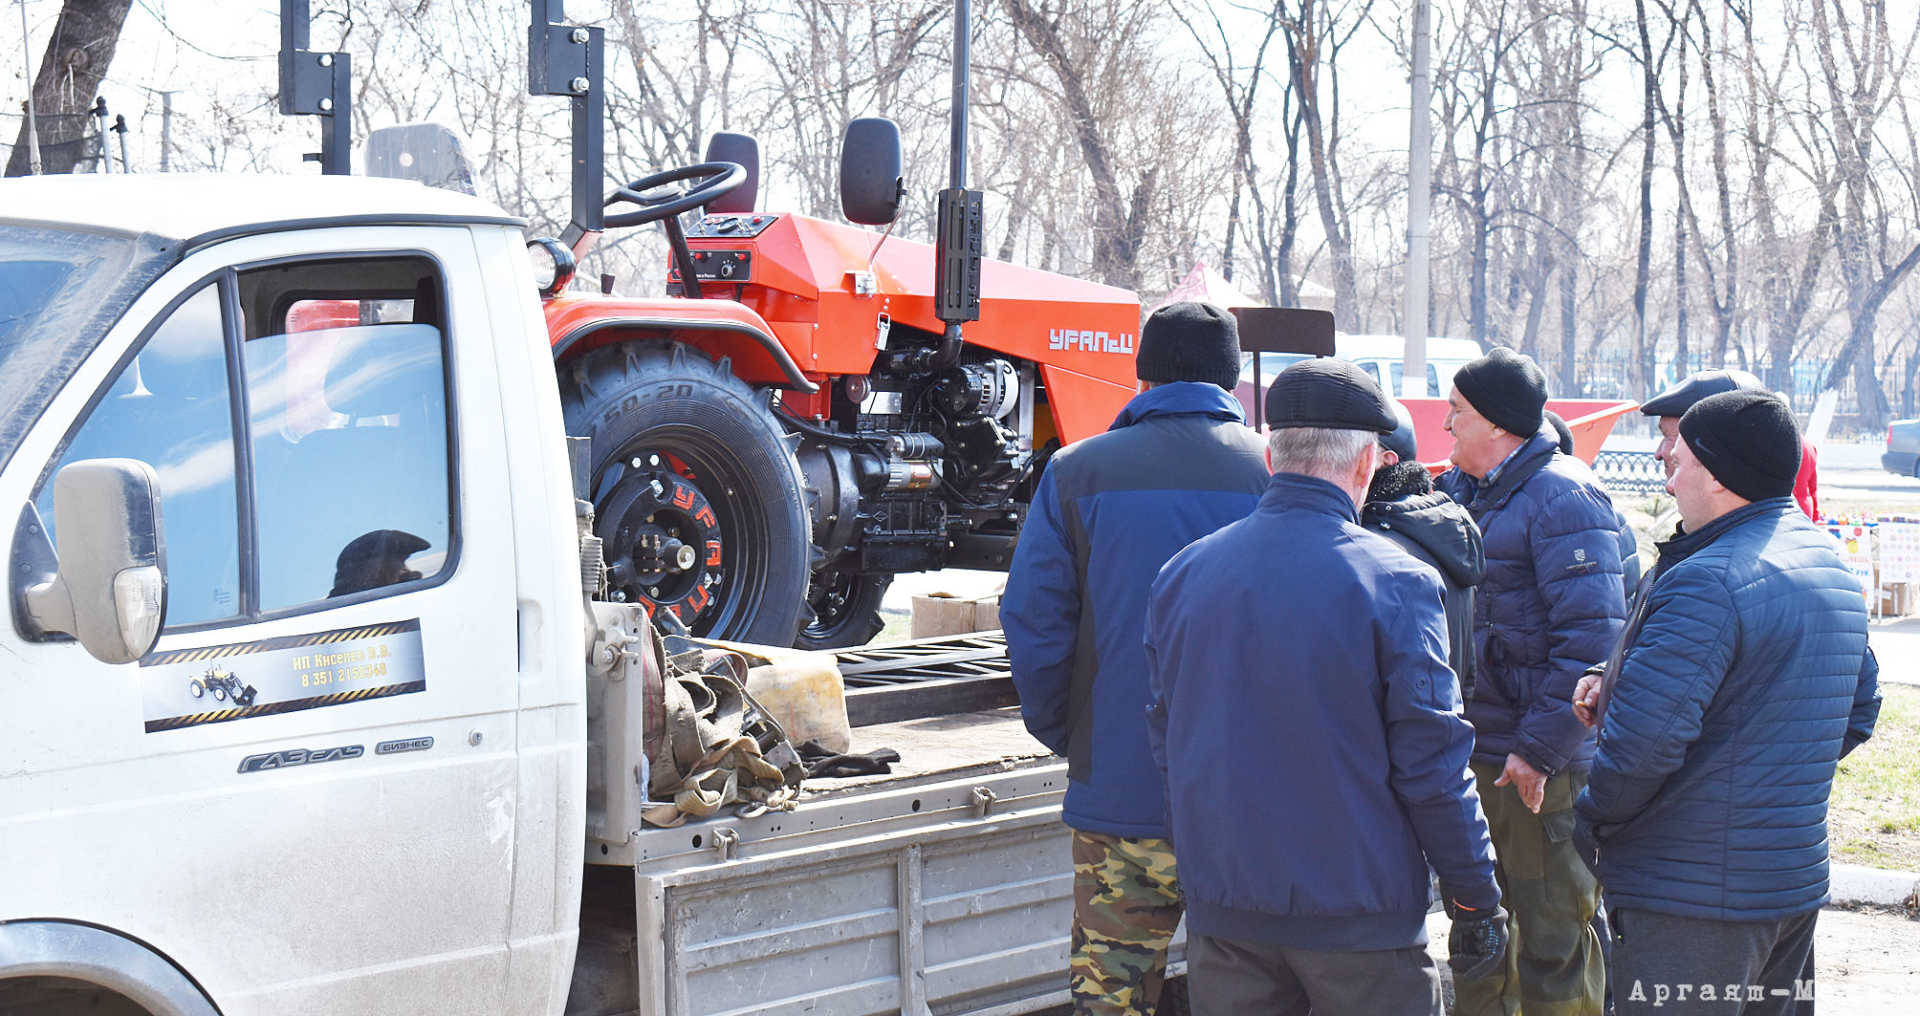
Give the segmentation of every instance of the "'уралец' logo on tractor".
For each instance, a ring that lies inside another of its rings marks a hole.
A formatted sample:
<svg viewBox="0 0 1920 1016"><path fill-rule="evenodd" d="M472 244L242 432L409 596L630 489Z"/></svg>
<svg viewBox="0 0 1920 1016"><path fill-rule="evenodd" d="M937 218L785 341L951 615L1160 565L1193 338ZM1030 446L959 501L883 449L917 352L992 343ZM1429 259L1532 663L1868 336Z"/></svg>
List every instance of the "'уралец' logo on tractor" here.
<svg viewBox="0 0 1920 1016"><path fill-rule="evenodd" d="M1049 350L1068 351L1075 350L1131 356L1134 352L1134 334L1125 332L1111 333L1104 331L1065 329L1049 329Z"/></svg>

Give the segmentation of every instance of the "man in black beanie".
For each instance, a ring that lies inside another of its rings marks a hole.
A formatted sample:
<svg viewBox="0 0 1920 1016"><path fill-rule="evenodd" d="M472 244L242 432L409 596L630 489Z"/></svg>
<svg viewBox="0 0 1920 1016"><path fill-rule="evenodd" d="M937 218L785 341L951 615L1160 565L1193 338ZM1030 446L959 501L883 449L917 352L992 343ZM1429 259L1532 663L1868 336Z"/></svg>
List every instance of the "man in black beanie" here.
<svg viewBox="0 0 1920 1016"><path fill-rule="evenodd" d="M1441 1013L1438 973L1425 947L1430 863L1453 921L1448 960L1459 977L1504 965L1505 925L1487 832L1466 767L1474 735L1458 709L1439 574L1360 524L1357 508L1378 463L1377 441L1398 428L1390 403L1356 364L1331 358L1294 363L1278 376L1265 402L1273 477L1255 512L1182 550L1154 579L1144 626L1150 685L1149 744L1165 785L1187 907L1190 998L1195 1014ZM1248 786L1261 786L1261 808L1246 807Z"/></svg>
<svg viewBox="0 0 1920 1016"><path fill-rule="evenodd" d="M1236 321L1230 313L1210 304L1199 302L1178 302L1155 310L1143 327L1136 355L1136 378L1154 384L1178 382L1207 382L1233 392L1241 375L1241 354Z"/></svg>
<svg viewBox="0 0 1920 1016"><path fill-rule="evenodd" d="M1765 391L1733 390L1701 399L1680 419L1668 485L1684 520L1684 532L1664 544L1626 636L1602 676L1583 679L1574 699L1578 716L1601 727L1590 781L1576 803L1575 843L1604 885L1614 939L1613 988L1619 1013L1718 1013L1751 998L1743 1013L1809 1012L1815 993L1811 952L1817 912L1828 899L1827 803L1836 761L1871 736L1878 711L1877 666L1867 644L1867 617L1858 582L1841 563L1833 539L1802 516L1792 497L1801 444L1788 406Z"/></svg>
<svg viewBox="0 0 1920 1016"><path fill-rule="evenodd" d="M1573 715L1570 697L1583 671L1606 658L1625 621L1619 530L1611 502L1585 463L1559 451L1557 433L1542 426L1546 391L1544 375L1530 358L1498 348L1456 371L1446 426L1454 439L1453 464L1436 485L1466 507L1483 532L1486 570L1473 602L1477 679L1466 713L1476 733L1472 767L1490 828L1514 930L1506 969L1483 978L1457 978L1457 1011L1465 1016L1501 1013L1597 1014L1603 1005L1605 978L1602 945L1592 923L1598 904L1598 885L1567 839L1573 800L1586 783L1594 737Z"/></svg>
<svg viewBox="0 0 1920 1016"><path fill-rule="evenodd" d="M1148 752L1146 666L1140 636L1148 587L1163 564L1188 543L1251 512L1268 480L1263 444L1232 395L1241 367L1234 317L1205 303L1176 303L1154 312L1142 329L1135 364L1141 388L1106 433L1072 444L1054 455L1042 474L1010 568L1000 613L1025 723L1037 740L1070 760L1062 818L1074 830L1075 898L1069 986L1077 1013L1151 1013L1160 995L1167 947L1184 910L1160 778Z"/></svg>

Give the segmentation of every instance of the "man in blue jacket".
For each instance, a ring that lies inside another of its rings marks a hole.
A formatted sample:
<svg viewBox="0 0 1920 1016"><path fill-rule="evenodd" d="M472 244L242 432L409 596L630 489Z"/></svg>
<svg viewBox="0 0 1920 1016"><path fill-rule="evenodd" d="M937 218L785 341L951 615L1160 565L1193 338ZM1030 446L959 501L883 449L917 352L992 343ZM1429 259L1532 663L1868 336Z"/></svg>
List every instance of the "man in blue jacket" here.
<svg viewBox="0 0 1920 1016"><path fill-rule="evenodd" d="M1620 1012L1784 1014L1812 1010L1812 942L1817 913L1828 898L1827 800L1837 760L1870 737L1878 714L1877 667L1867 646L1867 617L1859 584L1840 561L1830 536L1807 521L1792 497L1802 447L1789 409L1775 395L1735 389L1702 399L1680 417L1668 484L1683 518L1683 532L1661 545L1653 577L1605 677L1583 679L1574 702L1584 722L1600 717L1598 749L1589 785L1578 801L1576 838L1605 886L1614 938L1614 995Z"/></svg>
<svg viewBox="0 0 1920 1016"><path fill-rule="evenodd" d="M1196 542L1173 559L1154 582L1146 618L1150 744L1166 786L1188 910L1190 999L1197 1014L1312 1013L1316 1016L1439 1016L1441 999L1437 973L1425 949L1430 863L1454 921L1448 961L1459 974L1503 964L1505 935L1487 830L1467 768L1473 732L1459 714L1439 574L1385 538L1360 526L1357 507L1375 472L1379 436L1394 431L1396 420L1375 384L1351 362L1320 358L1291 365L1277 377L1266 401L1272 479L1254 514Z"/></svg>
<svg viewBox="0 0 1920 1016"><path fill-rule="evenodd" d="M1135 367L1142 389L1107 431L1057 452L1043 474L1011 565L1000 613L1026 726L1039 741L1070 760L1063 818L1074 829L1075 897L1070 986L1077 1013L1152 1013L1160 992L1168 945L1183 910L1160 784L1147 752L1145 663L1140 636L1148 585L1164 563L1189 542L1250 513L1268 477L1261 440L1245 423L1234 390L1241 362L1236 322L1220 309L1201 303L1176 303L1153 313L1142 330Z"/></svg>
<svg viewBox="0 0 1920 1016"><path fill-rule="evenodd" d="M1610 500L1585 464L1560 452L1555 431L1543 427L1546 380L1531 358L1498 348L1456 371L1446 424L1454 438L1453 469L1439 479L1440 488L1466 506L1482 530L1487 567L1474 604L1479 677L1465 714L1477 733L1472 766L1493 839L1507 908L1512 912L1512 945L1504 974L1456 980L1457 1011L1465 1016L1523 1012L1529 1016L1599 1016L1604 1000L1605 972L1601 941L1593 926L1599 887L1571 844L1574 799L1585 784L1593 750L1593 735L1572 715L1571 694L1582 672L1605 659L1624 623L1625 599L1617 521Z"/></svg>

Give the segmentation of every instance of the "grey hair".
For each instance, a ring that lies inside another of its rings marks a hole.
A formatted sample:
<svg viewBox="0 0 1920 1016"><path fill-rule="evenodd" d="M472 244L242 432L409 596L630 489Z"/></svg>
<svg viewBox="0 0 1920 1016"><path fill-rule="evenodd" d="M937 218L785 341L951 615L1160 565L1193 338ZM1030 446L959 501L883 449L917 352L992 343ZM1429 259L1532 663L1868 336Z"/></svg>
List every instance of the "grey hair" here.
<svg viewBox="0 0 1920 1016"><path fill-rule="evenodd" d="M1366 430L1311 428L1285 428L1271 431L1269 437L1269 451L1273 472L1303 473L1338 485L1347 482L1356 459L1368 445L1376 443L1380 435Z"/></svg>

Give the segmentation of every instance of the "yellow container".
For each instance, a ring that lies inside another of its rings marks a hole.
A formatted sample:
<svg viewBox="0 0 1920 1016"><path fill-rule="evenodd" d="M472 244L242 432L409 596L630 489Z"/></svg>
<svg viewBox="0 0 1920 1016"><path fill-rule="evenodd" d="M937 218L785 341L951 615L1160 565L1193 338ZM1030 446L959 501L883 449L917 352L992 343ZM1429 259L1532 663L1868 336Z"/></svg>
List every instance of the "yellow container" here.
<svg viewBox="0 0 1920 1016"><path fill-rule="evenodd" d="M703 639L707 643L745 654L751 666L747 678L747 693L775 717L795 746L813 739L832 752L844 753L852 748L843 681L834 654Z"/></svg>

